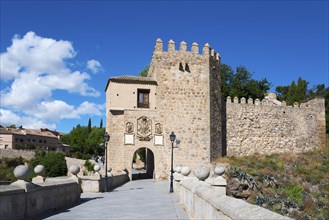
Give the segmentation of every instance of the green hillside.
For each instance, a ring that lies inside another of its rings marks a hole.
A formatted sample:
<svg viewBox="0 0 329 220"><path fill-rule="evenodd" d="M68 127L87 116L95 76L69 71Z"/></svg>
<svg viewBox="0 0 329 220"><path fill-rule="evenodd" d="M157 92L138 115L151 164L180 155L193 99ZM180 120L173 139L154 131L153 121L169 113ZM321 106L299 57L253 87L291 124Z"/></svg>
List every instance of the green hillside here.
<svg viewBox="0 0 329 220"><path fill-rule="evenodd" d="M262 155L257 155L241 157L223 157L215 161L216 164L227 163L230 165L229 171L225 174L228 181L228 195L239 198L244 199L249 202L296 219L329 219L329 144L327 139L327 144L325 148L317 149L313 151L299 154L275 154L266 156Z"/></svg>

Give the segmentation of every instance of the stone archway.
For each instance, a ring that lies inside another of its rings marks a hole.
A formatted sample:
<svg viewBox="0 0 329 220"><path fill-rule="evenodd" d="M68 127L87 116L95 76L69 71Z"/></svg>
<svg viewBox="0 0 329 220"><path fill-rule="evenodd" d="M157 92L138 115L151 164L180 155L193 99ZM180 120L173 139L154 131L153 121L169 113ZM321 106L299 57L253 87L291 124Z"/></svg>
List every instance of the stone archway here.
<svg viewBox="0 0 329 220"><path fill-rule="evenodd" d="M153 179L154 177L154 167L155 169L154 162L154 153L149 148L145 148L143 147L136 150L133 155L132 162L132 168L131 166L132 174L132 180L145 179Z"/></svg>

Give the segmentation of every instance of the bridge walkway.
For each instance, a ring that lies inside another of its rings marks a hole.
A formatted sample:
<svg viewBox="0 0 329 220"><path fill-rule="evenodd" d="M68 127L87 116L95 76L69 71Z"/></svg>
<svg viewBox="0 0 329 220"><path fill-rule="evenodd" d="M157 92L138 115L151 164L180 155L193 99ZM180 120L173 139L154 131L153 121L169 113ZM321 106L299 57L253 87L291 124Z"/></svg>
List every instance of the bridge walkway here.
<svg viewBox="0 0 329 220"><path fill-rule="evenodd" d="M157 181L148 179L150 180L145 180L131 181L111 192L103 193L85 193L81 194L81 203L74 207L50 215L45 219L56 219L60 220L69 219L119 219L188 219L188 215L178 202L180 197L174 193L169 194L169 185L167 181Z"/></svg>

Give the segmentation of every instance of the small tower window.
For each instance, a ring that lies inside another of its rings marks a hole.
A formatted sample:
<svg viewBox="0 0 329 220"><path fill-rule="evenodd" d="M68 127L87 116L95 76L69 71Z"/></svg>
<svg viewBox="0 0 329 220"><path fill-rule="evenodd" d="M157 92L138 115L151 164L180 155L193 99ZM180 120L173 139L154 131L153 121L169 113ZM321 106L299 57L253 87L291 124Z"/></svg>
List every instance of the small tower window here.
<svg viewBox="0 0 329 220"><path fill-rule="evenodd" d="M149 108L149 96L150 90L142 89L138 89L137 106L139 108Z"/></svg>
<svg viewBox="0 0 329 220"><path fill-rule="evenodd" d="M190 71L188 63L186 63L185 66L185 71L186 71L190 73Z"/></svg>
<svg viewBox="0 0 329 220"><path fill-rule="evenodd" d="M179 70L183 72L184 72L184 69L182 63L180 62L179 66Z"/></svg>

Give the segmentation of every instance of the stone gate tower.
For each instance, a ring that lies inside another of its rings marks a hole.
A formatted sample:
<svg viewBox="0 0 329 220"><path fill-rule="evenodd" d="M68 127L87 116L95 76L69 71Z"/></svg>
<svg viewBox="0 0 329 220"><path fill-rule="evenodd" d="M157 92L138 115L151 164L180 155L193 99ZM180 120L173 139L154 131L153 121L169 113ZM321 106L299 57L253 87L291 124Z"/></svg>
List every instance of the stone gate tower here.
<svg viewBox="0 0 329 220"><path fill-rule="evenodd" d="M197 43L193 43L190 51L188 51L186 42L181 42L178 50L176 50L174 41L169 40L167 52L163 48L163 43L159 38L156 43L147 77L127 76L114 77L109 79L106 88L106 102L107 118L106 129L111 137L108 147L108 158L107 163L115 170L131 169L133 154L138 148L147 148L155 163L149 166L154 169L153 176L157 179L167 178L170 172L171 143L169 137L171 131L175 133L180 142L174 150L174 167L181 165L188 166L193 169L200 164L208 164L215 158L222 155L222 127L220 83L220 56L205 43L201 54Z"/></svg>

